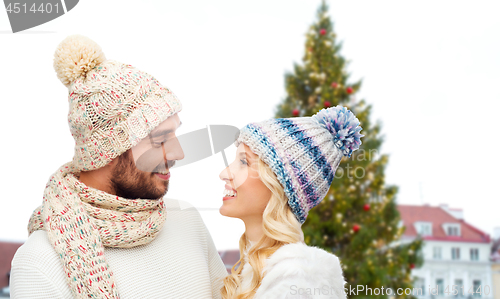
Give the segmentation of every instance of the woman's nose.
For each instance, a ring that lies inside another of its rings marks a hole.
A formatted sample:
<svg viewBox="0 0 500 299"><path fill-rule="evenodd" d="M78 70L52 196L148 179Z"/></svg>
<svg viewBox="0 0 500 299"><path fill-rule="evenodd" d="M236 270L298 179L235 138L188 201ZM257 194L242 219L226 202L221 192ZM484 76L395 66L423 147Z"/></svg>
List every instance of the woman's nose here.
<svg viewBox="0 0 500 299"><path fill-rule="evenodd" d="M229 167L225 167L227 168L223 169L219 175L219 178L224 181L229 181L233 179L233 175L232 175Z"/></svg>

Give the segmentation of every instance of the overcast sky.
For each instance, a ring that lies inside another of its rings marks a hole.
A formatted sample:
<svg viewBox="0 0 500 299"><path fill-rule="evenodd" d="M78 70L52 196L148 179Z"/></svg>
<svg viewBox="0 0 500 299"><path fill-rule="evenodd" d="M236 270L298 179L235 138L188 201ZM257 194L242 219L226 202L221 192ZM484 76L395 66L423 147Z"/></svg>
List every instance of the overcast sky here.
<svg viewBox="0 0 500 299"><path fill-rule="evenodd" d="M77 33L88 36L101 46L107 58L130 64L154 76L178 96L183 104L181 133L199 129L211 124L228 124L240 127L247 123L272 117L276 105L285 97L284 75L303 56L305 36L321 1L302 0L204 1L112 1L84 0L68 13L50 22L20 33L12 34L6 12L0 13L1 109L2 144L0 153L3 158L1 179L0 240L26 240L28 219L33 210L42 203L43 190L50 175L73 156L73 142L67 123L67 90L57 78L52 66L54 49L68 35ZM363 85L357 97L373 105L372 121L380 121L385 139L381 152L391 155L385 182L399 186L397 201L402 204L447 204L451 207L463 209L466 221L488 233L499 225L500 195L497 189L499 179L498 134L500 103L500 17L500 2L494 1L329 1L335 31L343 44L342 55L350 61L351 82L363 78ZM218 249L236 248L244 227L240 220L219 215L224 184L217 176L224 167L222 156L218 154L199 162L173 170L168 197L185 200L198 208ZM231 147L225 151L229 154L237 149Z"/></svg>

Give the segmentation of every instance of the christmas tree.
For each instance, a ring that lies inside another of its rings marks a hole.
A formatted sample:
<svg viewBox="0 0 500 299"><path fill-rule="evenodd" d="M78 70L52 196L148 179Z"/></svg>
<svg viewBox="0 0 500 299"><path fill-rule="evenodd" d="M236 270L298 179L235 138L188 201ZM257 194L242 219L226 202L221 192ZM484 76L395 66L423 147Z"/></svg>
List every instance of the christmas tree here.
<svg viewBox="0 0 500 299"><path fill-rule="evenodd" d="M359 120L363 129L360 133L364 135L361 139L362 145L350 158L344 157L338 168L328 195L317 207L311 210L303 228L306 244L314 246L318 246L339 256L347 283L346 288L361 286L372 288L390 287L393 296L400 297L413 297L405 295L400 296L395 293L398 288L412 288L411 269L422 264L421 248L423 242L419 239L409 242L400 242L404 229L400 224L400 219L395 199L398 190L397 186L385 185L384 173L388 160L388 155L378 153L384 138L380 135L381 127L380 123L372 124L370 120L371 106L366 104L364 100L356 101L356 94L361 86L361 81L351 83L346 68L346 60L340 55L341 45L337 42L326 3L323 1L317 12L317 20L310 28L306 35L305 52L302 60L304 64L295 64L294 71L285 75L286 97L282 104L277 106L276 117L287 117L310 116L327 107L341 105L352 111ZM359 297L381 297L369 292L348 293L348 298ZM383 297L390 297L384 292Z"/></svg>

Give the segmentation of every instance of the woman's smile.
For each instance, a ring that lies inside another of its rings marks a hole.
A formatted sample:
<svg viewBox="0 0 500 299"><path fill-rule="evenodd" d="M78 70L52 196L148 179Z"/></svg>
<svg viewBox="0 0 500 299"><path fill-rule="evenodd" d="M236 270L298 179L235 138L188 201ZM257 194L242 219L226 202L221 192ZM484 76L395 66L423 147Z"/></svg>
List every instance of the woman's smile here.
<svg viewBox="0 0 500 299"><path fill-rule="evenodd" d="M223 201L236 198L237 196L237 192L231 187L227 185L225 185L225 188L223 192Z"/></svg>

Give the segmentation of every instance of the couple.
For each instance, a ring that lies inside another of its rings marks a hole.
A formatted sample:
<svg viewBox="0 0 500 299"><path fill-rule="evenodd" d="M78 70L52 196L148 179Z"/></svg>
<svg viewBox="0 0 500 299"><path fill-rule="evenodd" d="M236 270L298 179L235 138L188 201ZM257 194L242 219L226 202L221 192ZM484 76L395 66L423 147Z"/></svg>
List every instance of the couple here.
<svg viewBox="0 0 500 299"><path fill-rule="evenodd" d="M359 122L351 112L340 106L323 110L312 117L273 119L244 126L238 138L236 159L218 175L225 184L223 203L220 209L221 215L243 219L246 229L240 240L240 260L228 276L211 238L197 210L176 200L162 198L167 193L170 174L169 167L185 156L175 134L181 122L177 113L181 110L181 104L175 95L151 76L129 65L107 60L98 45L86 37L75 35L65 39L56 50L54 64L58 77L69 89L69 126L76 144L73 161L62 166L51 176L44 191L43 204L34 211L28 226L30 237L16 254L12 263L10 288L12 298L344 298L344 279L338 258L322 249L305 246L301 229L309 210L321 202L329 188L342 156L348 156L360 146Z"/></svg>

